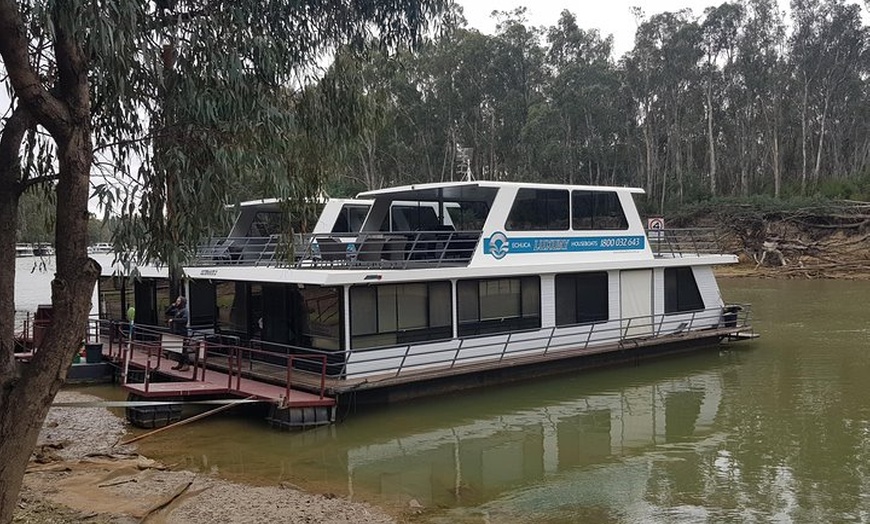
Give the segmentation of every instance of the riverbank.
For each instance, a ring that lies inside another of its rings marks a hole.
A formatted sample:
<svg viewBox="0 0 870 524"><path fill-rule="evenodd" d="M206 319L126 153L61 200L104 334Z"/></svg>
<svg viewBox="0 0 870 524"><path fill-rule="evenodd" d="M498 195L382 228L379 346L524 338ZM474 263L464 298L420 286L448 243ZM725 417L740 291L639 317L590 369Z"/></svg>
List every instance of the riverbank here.
<svg viewBox="0 0 870 524"><path fill-rule="evenodd" d="M21 524L132 523L180 524L194 522L227 523L268 523L279 522L348 524L352 523L377 524L398 522L393 516L366 503L356 502L332 495L310 494L290 485L259 487L228 482L207 474L175 469L138 455L135 446L119 446L126 433L125 421L105 408L56 407L50 410L27 471L13 522ZM88 402L102 399L74 391L60 391L55 402Z"/></svg>
<svg viewBox="0 0 870 524"><path fill-rule="evenodd" d="M870 281L870 263L856 264L844 264L840 265L833 263L823 268L816 266L760 266L755 263L743 261L741 263L730 265L716 266L713 271L717 277L734 278L791 279L813 280L821 279ZM870 253L868 253L867 261L870 261Z"/></svg>

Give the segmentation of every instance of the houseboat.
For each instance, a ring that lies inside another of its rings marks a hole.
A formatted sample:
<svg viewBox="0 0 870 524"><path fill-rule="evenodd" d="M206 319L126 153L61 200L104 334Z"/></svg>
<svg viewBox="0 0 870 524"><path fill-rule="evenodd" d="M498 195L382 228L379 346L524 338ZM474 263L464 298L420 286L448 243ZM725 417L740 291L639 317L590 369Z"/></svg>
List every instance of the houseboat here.
<svg viewBox="0 0 870 524"><path fill-rule="evenodd" d="M33 251L35 256L43 257L47 257L54 256L55 252L53 247L50 243L41 243L33 244Z"/></svg>
<svg viewBox="0 0 870 524"><path fill-rule="evenodd" d="M725 305L713 272L715 265L736 263L735 255L717 253L713 243L684 231L646 231L633 199L644 191L633 188L478 181L425 184L370 191L357 196L368 208L357 232L319 231L297 242L294 257L281 256L273 237L246 237L237 256L226 256L209 244L187 268L191 315L200 325L211 325L210 334L278 355L293 355L294 386L326 387L337 398L348 392L380 402L491 384L697 348L751 333L748 306ZM291 361L260 356L260 364L279 366ZM322 361L327 362L325 379L320 373Z"/></svg>
<svg viewBox="0 0 870 524"><path fill-rule="evenodd" d="M105 242L101 242L90 246L87 248L88 254L108 254L113 252L113 248L112 244Z"/></svg>
<svg viewBox="0 0 870 524"><path fill-rule="evenodd" d="M34 249L32 244L28 243L18 243L15 247L15 251L16 257L30 257L34 256Z"/></svg>

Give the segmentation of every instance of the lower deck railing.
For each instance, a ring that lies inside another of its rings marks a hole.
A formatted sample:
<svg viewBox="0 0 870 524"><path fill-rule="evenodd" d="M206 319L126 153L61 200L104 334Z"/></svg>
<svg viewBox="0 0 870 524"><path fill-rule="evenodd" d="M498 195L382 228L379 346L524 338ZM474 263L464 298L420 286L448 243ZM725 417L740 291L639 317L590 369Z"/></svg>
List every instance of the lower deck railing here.
<svg viewBox="0 0 870 524"><path fill-rule="evenodd" d="M241 342L236 339L207 333L193 333L185 342L194 348L191 380L204 380L210 369L226 373L227 390L239 390L244 377L270 382L287 388L287 395L295 383L311 391L312 379L318 380L320 396L324 395L326 379L360 379L370 376L393 376L439 370L455 370L467 364L488 363L523 357L543 359L552 356L565 356L567 352L578 355L633 348L690 336L726 336L751 331L749 305L730 305L697 311L616 319L604 322L545 328L498 334L351 350L323 350L255 341ZM136 327L131 341L128 326L115 323L98 322L94 324L95 337L109 344L109 354L120 362L125 362L133 350L146 356L144 380L150 380L150 373L160 367L168 343L165 332ZM294 376L294 372L306 372L304 381Z"/></svg>
<svg viewBox="0 0 870 524"><path fill-rule="evenodd" d="M721 336L751 331L750 316L751 310L748 305L730 305L723 308L714 308L684 313L652 315L618 319L606 322L560 327L555 327L453 340L346 351L347 366L340 378L360 378L377 375L398 375L439 368L454 369L466 364L490 361L500 361L517 357L544 357L557 352L592 353L599 347L604 351L629 348L648 344L654 340L691 335L703 335L703 331L714 331Z"/></svg>
<svg viewBox="0 0 870 524"><path fill-rule="evenodd" d="M107 355L122 366L122 382L126 384L133 374L127 371L132 362L145 368L142 376L145 392L149 391L153 373L159 370L168 358L168 354L187 352L191 370L186 379L201 382L225 379L225 389L230 392L245 393L242 379L251 378L279 385L285 388L284 398L289 400L291 391L294 387L294 371L303 366L296 365L304 360L306 371L318 373L321 377L319 392L321 400L325 395L325 382L328 356L309 352L297 352L288 353L265 350L249 345L226 344L212 334L195 331L186 336L172 334L152 327L138 326L103 320L94 320L90 323L87 337L88 341L99 341L108 345ZM254 372L254 362L273 364L266 371Z"/></svg>

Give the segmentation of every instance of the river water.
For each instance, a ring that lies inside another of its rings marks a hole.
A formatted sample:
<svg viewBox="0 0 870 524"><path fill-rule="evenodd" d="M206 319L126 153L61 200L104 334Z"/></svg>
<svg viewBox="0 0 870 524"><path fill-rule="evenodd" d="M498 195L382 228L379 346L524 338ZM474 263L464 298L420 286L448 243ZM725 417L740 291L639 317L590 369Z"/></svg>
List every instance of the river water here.
<svg viewBox="0 0 870 524"><path fill-rule="evenodd" d="M760 339L627 367L582 372L571 376L448 396L364 412L351 405L341 406L342 423L301 433L271 430L263 420L232 413L217 415L140 441L140 451L150 457L253 484L287 482L309 489L406 509L412 499L427 509L415 522L449 523L480 522L632 522L837 522L870 520L870 331L865 303L870 283L838 281L722 279L723 294L728 302L751 303ZM88 390L107 397L123 398L119 389L103 386Z"/></svg>

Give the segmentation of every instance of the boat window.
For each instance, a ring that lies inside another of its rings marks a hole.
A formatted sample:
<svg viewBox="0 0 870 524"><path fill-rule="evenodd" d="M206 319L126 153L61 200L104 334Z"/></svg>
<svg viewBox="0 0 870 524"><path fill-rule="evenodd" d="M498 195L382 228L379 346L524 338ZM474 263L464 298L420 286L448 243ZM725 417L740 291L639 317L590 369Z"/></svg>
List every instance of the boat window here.
<svg viewBox="0 0 870 524"><path fill-rule="evenodd" d="M505 228L511 231L537 231L546 230L559 231L569 229L569 213L568 190L537 189L531 188L521 188L518 192L510 212Z"/></svg>
<svg viewBox="0 0 870 524"><path fill-rule="evenodd" d="M282 229L282 214L279 212L269 212L262 211L257 212L245 237L267 237L280 233Z"/></svg>
<svg viewBox="0 0 870 524"><path fill-rule="evenodd" d="M170 299L169 288L169 282L165 279L141 279L134 282L134 304L136 311L136 323L143 325L161 326L165 325L164 312L174 298Z"/></svg>
<svg viewBox="0 0 870 524"><path fill-rule="evenodd" d="M369 211L369 206L353 205L346 204L342 208L331 232L334 233L355 233L360 231L363 223Z"/></svg>
<svg viewBox="0 0 870 524"><path fill-rule="evenodd" d="M295 342L289 323L288 303L284 284L262 284L262 313L255 322L262 324L261 337L262 341L283 344L294 344Z"/></svg>
<svg viewBox="0 0 870 524"><path fill-rule="evenodd" d="M350 291L351 308L351 345L353 349L378 347L426 341L449 339L452 334L452 314L450 282L438 282L369 286L353 286Z"/></svg>
<svg viewBox="0 0 870 524"><path fill-rule="evenodd" d="M222 333L247 338L255 333L255 319L249 321L248 305L249 301L248 284L244 282L221 282L216 285L215 292L219 326Z"/></svg>
<svg viewBox="0 0 870 524"><path fill-rule="evenodd" d="M697 285L692 269L689 267L681 267L677 268L666 268L664 276L665 292L665 314L696 311L704 309L704 304Z"/></svg>
<svg viewBox="0 0 870 524"><path fill-rule="evenodd" d="M459 318L458 332L460 336L468 336L509 332L537 328L541 326L540 303L540 278L536 276L530 277L479 280L464 280L457 283L458 312Z"/></svg>
<svg viewBox="0 0 870 524"><path fill-rule="evenodd" d="M574 190L572 194L572 211L573 217L572 224L573 230L623 230L628 229L628 224L617 194L611 191L594 191Z"/></svg>
<svg viewBox="0 0 870 524"><path fill-rule="evenodd" d="M456 230L461 231L477 231L482 230L489 212L489 206L486 202L478 201L464 201L446 208L452 223Z"/></svg>
<svg viewBox="0 0 870 524"><path fill-rule="evenodd" d="M556 318L556 326L562 326L607 321L609 317L609 303L608 274L604 272L591 272L588 273L564 274L555 276Z"/></svg>
<svg viewBox="0 0 870 524"><path fill-rule="evenodd" d="M291 285L291 329L297 333L296 340L297 345L319 349L335 350L343 348L342 333L342 289L337 287L306 286L301 289Z"/></svg>
<svg viewBox="0 0 870 524"><path fill-rule="evenodd" d="M410 206L406 205L394 205L391 209L391 231L436 231L442 226L435 209L432 204Z"/></svg>
<svg viewBox="0 0 870 524"><path fill-rule="evenodd" d="M216 315L216 293L215 284L207 280L191 280L189 283L189 295L188 299L189 315L189 322L192 328L197 329L202 329L213 328L216 324L217 320Z"/></svg>

